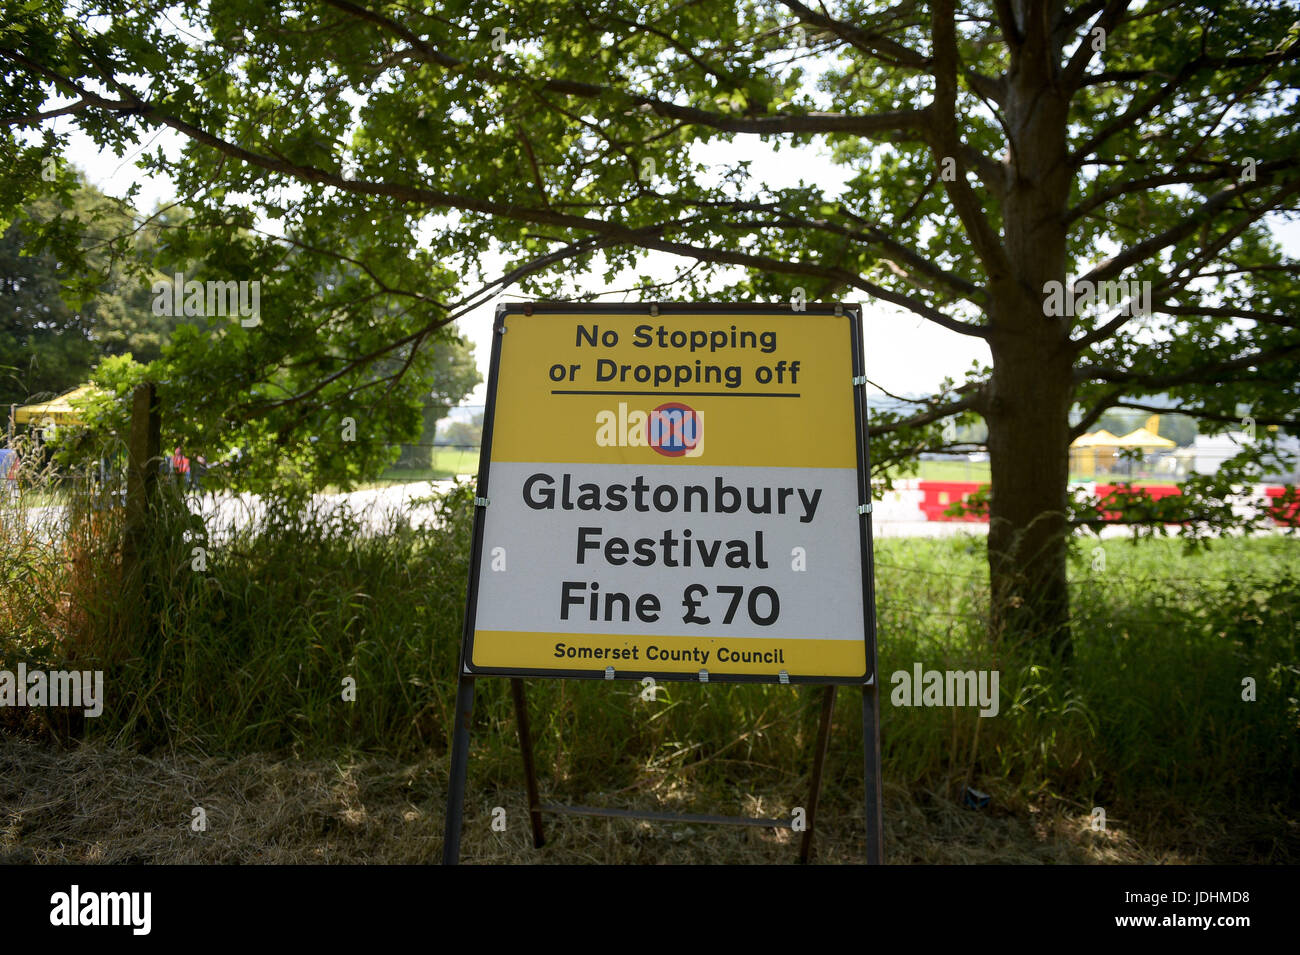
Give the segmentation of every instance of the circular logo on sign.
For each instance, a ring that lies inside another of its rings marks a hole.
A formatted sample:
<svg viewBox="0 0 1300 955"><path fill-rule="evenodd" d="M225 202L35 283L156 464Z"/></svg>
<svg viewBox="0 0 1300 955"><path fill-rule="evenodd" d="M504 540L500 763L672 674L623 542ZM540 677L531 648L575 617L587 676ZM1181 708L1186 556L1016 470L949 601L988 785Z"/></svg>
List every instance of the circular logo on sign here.
<svg viewBox="0 0 1300 955"><path fill-rule="evenodd" d="M694 409L680 402L669 402L652 409L649 418L649 444L660 454L671 457L680 457L697 447L702 439L702 419Z"/></svg>

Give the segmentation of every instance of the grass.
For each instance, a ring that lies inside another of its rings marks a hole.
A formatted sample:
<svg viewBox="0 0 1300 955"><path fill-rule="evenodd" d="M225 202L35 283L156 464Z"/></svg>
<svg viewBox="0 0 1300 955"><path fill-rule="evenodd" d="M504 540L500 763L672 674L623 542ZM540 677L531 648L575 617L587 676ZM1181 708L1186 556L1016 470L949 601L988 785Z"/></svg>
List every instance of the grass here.
<svg viewBox="0 0 1300 955"><path fill-rule="evenodd" d="M434 448L432 452L431 467L423 469L406 469L391 468L382 475L380 483L411 482L437 480L442 480L462 475L477 475L479 464L479 453L476 449Z"/></svg>
<svg viewBox="0 0 1300 955"><path fill-rule="evenodd" d="M900 539L877 542L883 760L898 844L895 861L976 858L991 826L1063 840L1047 859L1300 860L1294 777L1300 761L1300 551L1292 537L1217 540L1207 552L1189 555L1174 541L1083 541L1071 561L1076 656L1072 675L1041 655L990 644L984 631L988 597L982 538ZM278 837L253 820L268 799L304 846L338 844L348 859L364 849L347 835L348 785L377 787L388 833L429 839L439 826L472 515L472 490L464 485L441 501L441 529L416 531L397 519L381 534L364 534L348 515L319 505L305 515L276 512L208 554L206 571L192 570L192 550L202 533L178 507L167 510L142 577L121 574L119 511L77 511L67 538L47 543L26 533L12 511L0 511L0 663L105 669L109 704L93 722L51 710L0 710L0 729L70 747L108 774L146 774L157 761L182 764L196 794L210 791L204 773L270 774L248 793L228 859L277 858ZM641 701L639 684L530 680L529 695L545 799L747 814L787 811L804 799L818 699L807 687L669 685L654 704ZM693 834L680 845L634 824L564 821L559 859L785 859L790 847L755 836ZM481 680L471 762L471 826L498 804L518 810L521 786L513 713L505 680ZM927 668L1000 670L1002 710L998 718L980 719L973 710L894 707L888 676L919 661ZM851 856L860 832L861 738L856 692L842 691L836 710L824 804ZM512 858L522 834L475 833L465 855L485 861ZM176 804L177 833L145 835L166 858L186 858L188 807ZM1116 844L1076 831L1095 805L1105 809ZM40 805L21 794L55 784L32 777L0 799L0 810ZM967 782L994 797L983 814L957 809ZM5 837L42 858L60 858L55 842ZM944 856L941 832L970 835ZM90 838L60 814L73 846ZM333 836L313 830L322 813L335 820ZM1256 680L1256 702L1241 700L1244 677ZM125 831L100 833L110 856ZM300 783L318 802L305 805L291 794ZM152 799L143 779L121 791ZM342 701L347 677L356 680L356 702ZM406 859L400 845L372 857ZM200 772L198 753L218 760ZM424 821L406 830L407 810Z"/></svg>
<svg viewBox="0 0 1300 955"><path fill-rule="evenodd" d="M0 864L287 864L320 863L417 864L441 858L448 759L426 756L409 762L381 755L345 755L340 758L286 758L268 754L216 755L173 751L147 756L96 743L63 752L34 742L0 737ZM547 846L533 849L520 785L485 791L474 779L467 802L461 859L481 864L606 862L632 864L708 862L714 864L790 863L798 851L791 831L546 817ZM1193 862L1206 853L1147 848L1128 835L1121 823L1095 833L1081 815L1064 812L975 814L886 783L884 807L887 863L1146 863ZM859 863L863 855L861 812L839 804L818 817L817 860L826 863ZM788 812L791 798L777 782L749 794L743 806L754 814ZM492 830L493 809L505 809L506 831ZM193 831L194 808L203 808L207 830Z"/></svg>
<svg viewBox="0 0 1300 955"><path fill-rule="evenodd" d="M975 462L964 460L922 460L917 462L918 473L908 476L924 480L986 483L990 481L990 466L987 461Z"/></svg>
<svg viewBox="0 0 1300 955"><path fill-rule="evenodd" d="M352 490L369 490L385 488L395 485L446 481L464 477L477 477L479 463L479 452L473 449L437 448L432 451L431 468L388 468L375 480L363 481L352 487ZM329 494L339 493L341 489L335 486L329 486L321 490Z"/></svg>

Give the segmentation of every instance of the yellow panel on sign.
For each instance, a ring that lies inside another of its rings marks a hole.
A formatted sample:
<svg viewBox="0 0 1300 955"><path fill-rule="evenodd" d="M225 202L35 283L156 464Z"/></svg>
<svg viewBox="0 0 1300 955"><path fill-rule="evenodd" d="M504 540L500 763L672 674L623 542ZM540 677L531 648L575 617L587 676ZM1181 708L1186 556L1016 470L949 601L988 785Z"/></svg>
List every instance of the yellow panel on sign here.
<svg viewBox="0 0 1300 955"><path fill-rule="evenodd" d="M487 667L502 667L583 669L654 670L694 674L703 669L748 674L770 674L784 670L795 673L829 672L841 675L862 674L863 645L847 640L789 639L781 640L702 638L654 636L632 639L620 636L498 631L477 631L475 636L477 664Z"/></svg>
<svg viewBox="0 0 1300 955"><path fill-rule="evenodd" d="M553 461L600 463L767 465L852 468L857 462L851 394L852 348L848 318L791 314L744 316L687 315L635 316L575 314L515 315L505 316L491 453L493 461ZM667 402L685 405L702 421L703 439L697 452L668 457L651 447L652 414Z"/></svg>

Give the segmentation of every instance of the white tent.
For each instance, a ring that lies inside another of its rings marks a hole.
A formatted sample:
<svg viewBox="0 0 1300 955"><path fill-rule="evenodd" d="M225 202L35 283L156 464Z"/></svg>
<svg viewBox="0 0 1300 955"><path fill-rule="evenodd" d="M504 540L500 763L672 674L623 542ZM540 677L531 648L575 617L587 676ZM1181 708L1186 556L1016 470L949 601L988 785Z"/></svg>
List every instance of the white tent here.
<svg viewBox="0 0 1300 955"><path fill-rule="evenodd" d="M1192 468L1201 474L1214 474L1223 462L1254 442L1246 432L1235 431L1216 435L1198 435L1191 449L1194 456ZM1297 478L1297 460L1300 456L1300 439L1290 436L1283 436L1278 443L1283 452L1291 459L1289 472L1280 476L1272 475L1267 480L1285 482Z"/></svg>

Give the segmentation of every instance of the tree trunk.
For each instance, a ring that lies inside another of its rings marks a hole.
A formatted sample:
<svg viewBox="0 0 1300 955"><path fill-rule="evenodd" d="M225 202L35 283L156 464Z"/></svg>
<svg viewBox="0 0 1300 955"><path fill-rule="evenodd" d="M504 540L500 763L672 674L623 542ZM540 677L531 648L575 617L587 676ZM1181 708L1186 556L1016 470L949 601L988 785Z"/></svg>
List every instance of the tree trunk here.
<svg viewBox="0 0 1300 955"><path fill-rule="evenodd" d="M994 367L988 421L992 484L988 546L993 636L1007 638L1016 643L1045 643L1056 653L1069 655L1069 600L1066 572L1067 525L1065 511L1068 482L1068 414L1071 398L1069 363L1045 357L1032 341L1013 341L994 348Z"/></svg>
<svg viewBox="0 0 1300 955"><path fill-rule="evenodd" d="M1070 319L1044 315L1045 283L1065 281L1067 243L1065 217L1072 178L1067 146L1068 93L1061 88L1059 41L1045 27L1054 19L1020 13L1026 36L1009 69L1005 105L1010 148L1004 162L1003 238L1009 274L990 275L988 308L993 369L985 401L992 480L988 549L994 638L1047 646L1064 655L1069 655L1069 598L1066 573L1069 413L1073 397Z"/></svg>

